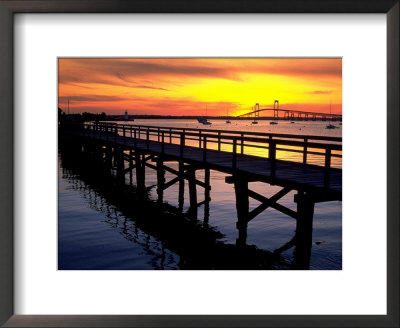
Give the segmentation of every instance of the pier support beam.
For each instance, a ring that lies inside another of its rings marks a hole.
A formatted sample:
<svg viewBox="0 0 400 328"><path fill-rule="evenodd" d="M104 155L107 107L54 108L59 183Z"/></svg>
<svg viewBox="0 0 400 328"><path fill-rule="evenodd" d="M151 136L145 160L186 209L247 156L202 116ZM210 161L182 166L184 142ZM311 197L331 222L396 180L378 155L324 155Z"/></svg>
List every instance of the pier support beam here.
<svg viewBox="0 0 400 328"><path fill-rule="evenodd" d="M124 158L123 149L118 147L118 148L115 149L115 159L117 171L117 177L118 183L124 183L125 181L124 162Z"/></svg>
<svg viewBox="0 0 400 328"><path fill-rule="evenodd" d="M145 188L145 164L141 154L140 153L136 151L135 154L136 175L136 183L139 193L144 192Z"/></svg>
<svg viewBox="0 0 400 328"><path fill-rule="evenodd" d="M90 154L94 161L101 161L103 157L103 151L102 146L94 142L88 142L88 149Z"/></svg>
<svg viewBox="0 0 400 328"><path fill-rule="evenodd" d="M204 185L205 190L204 193L205 198L204 203L204 221L203 221L205 226L208 225L209 218L210 212L210 208L209 204L211 199L210 194L211 187L210 182L210 170L209 168L205 168Z"/></svg>
<svg viewBox="0 0 400 328"><path fill-rule="evenodd" d="M110 169L111 169L112 165L113 150L111 146L106 146L105 151L105 163L107 168Z"/></svg>
<svg viewBox="0 0 400 328"><path fill-rule="evenodd" d="M236 197L236 202L237 214L238 220L236 225L239 232L239 235L236 244L239 246L246 244L247 234L247 227L249 211L249 197L248 182L245 178L237 176L234 180L235 193Z"/></svg>
<svg viewBox="0 0 400 328"><path fill-rule="evenodd" d="M178 206L180 211L183 211L184 201L184 188L185 184L184 179L184 164L181 160L179 163L178 175L179 181L178 204Z"/></svg>
<svg viewBox="0 0 400 328"><path fill-rule="evenodd" d="M165 172L163 159L159 157L157 160L157 197L158 195L157 202L160 204L162 204L163 200L163 195L165 180Z"/></svg>
<svg viewBox="0 0 400 328"><path fill-rule="evenodd" d="M300 192L296 195L295 200L297 203L297 210L296 239L296 246L294 259L293 264L293 268L303 270L309 269L312 244L313 219L315 202L311 195L305 194Z"/></svg>
<svg viewBox="0 0 400 328"><path fill-rule="evenodd" d="M187 172L187 176L189 188L190 209L189 210L190 215L193 219L197 219L198 210L197 209L197 197L196 180L195 169L193 168L189 168Z"/></svg>
<svg viewBox="0 0 400 328"><path fill-rule="evenodd" d="M133 152L131 148L129 151L129 182L132 187L133 178L132 176L133 164Z"/></svg>

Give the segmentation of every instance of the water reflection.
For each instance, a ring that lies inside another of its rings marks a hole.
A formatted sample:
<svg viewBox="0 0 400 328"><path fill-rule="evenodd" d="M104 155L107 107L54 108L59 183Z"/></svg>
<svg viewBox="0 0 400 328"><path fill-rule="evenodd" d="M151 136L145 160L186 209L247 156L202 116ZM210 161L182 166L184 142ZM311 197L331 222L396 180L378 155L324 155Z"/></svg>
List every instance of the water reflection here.
<svg viewBox="0 0 400 328"><path fill-rule="evenodd" d="M113 175L108 164L94 151L82 151L81 147L70 148L60 144L60 157L62 169L62 177L68 181L74 190L79 190L82 198L86 200L92 210L103 213L106 217L105 223L116 230L127 240L140 246L144 253L151 258L151 268L156 269L168 269L172 268L185 269L308 269L309 261L309 256L303 259L304 253L295 252L295 258L293 263L288 263L285 257L281 256L282 249L272 252L259 249L255 246L226 244L222 242L224 236L214 227L208 224L208 218L202 223L181 212L180 208L172 206L166 203L159 203L150 197L149 189L139 192L134 185L128 185ZM286 249L296 245L295 238L286 245ZM145 265L138 263L136 269L143 269Z"/></svg>

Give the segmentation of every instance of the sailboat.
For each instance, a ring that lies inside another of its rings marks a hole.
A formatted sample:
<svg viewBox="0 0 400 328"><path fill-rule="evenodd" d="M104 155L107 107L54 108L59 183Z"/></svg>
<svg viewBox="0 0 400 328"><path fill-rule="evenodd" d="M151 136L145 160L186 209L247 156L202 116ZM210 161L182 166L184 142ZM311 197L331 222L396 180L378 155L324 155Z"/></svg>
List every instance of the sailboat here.
<svg viewBox="0 0 400 328"><path fill-rule="evenodd" d="M227 109L227 118L226 123L228 124L232 123L231 122L229 118L229 114L228 116L229 113Z"/></svg>
<svg viewBox="0 0 400 328"><path fill-rule="evenodd" d="M253 124L258 124L258 121L256 119L256 112L254 112L254 120L250 123ZM255 110L256 107L252 107L252 110Z"/></svg>
<svg viewBox="0 0 400 328"><path fill-rule="evenodd" d="M198 118L198 122L204 125L211 125L212 123L208 121L206 117L202 117L203 118ZM207 104L206 106L206 115L207 117Z"/></svg>
<svg viewBox="0 0 400 328"><path fill-rule="evenodd" d="M326 128L327 129L335 129L336 127L337 126L333 125L331 123L327 125ZM330 115L331 113L331 102L330 104Z"/></svg>

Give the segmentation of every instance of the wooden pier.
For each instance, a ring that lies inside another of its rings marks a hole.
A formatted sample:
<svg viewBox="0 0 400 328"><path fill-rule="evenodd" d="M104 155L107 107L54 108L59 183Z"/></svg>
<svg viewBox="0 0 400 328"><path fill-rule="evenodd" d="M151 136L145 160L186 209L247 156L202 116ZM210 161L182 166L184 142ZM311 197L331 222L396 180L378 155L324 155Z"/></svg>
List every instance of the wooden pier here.
<svg viewBox="0 0 400 328"><path fill-rule="evenodd" d="M306 252L311 250L312 224L315 203L342 199L342 171L341 167L342 147L342 138L234 131L129 125L106 123L69 124L60 125L60 135L66 135L73 138L77 143L88 144L97 151L105 162L113 163L121 180L125 181L125 174L129 174L130 182L135 172L138 190L146 190L145 179L145 167L153 169L157 172L157 200L162 203L165 190L177 183L179 184L178 200L179 208L183 210L185 179L188 183L190 208L189 215L197 219L197 207L205 205L205 220L208 220L211 184L210 177L210 170L216 170L227 174L226 183L234 183L237 209L238 246L246 243L247 225L255 217L269 207L273 208L297 220L296 237L305 246ZM250 189L248 184L255 181L281 186L281 190L271 197L267 197ZM297 192L293 201L297 203L297 212L278 203L281 198L293 190ZM257 200L261 203L253 210L249 211L249 197ZM204 189L204 200L198 201L197 186ZM196 176L197 170L204 170L204 181L200 181ZM165 172L172 173L175 177L169 181L165 181ZM172 162L178 163L176 169L167 165Z"/></svg>

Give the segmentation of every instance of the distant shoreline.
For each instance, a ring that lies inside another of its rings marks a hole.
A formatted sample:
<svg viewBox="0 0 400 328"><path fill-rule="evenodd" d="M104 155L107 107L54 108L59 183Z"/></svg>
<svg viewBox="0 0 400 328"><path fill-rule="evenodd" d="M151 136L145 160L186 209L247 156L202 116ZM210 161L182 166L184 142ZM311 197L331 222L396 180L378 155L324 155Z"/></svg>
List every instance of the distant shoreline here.
<svg viewBox="0 0 400 328"><path fill-rule="evenodd" d="M124 115L107 115L106 120L111 121L132 121L136 119L183 119L181 120L187 119L191 119L196 120L201 117L210 120L237 120L241 121L248 120L255 120L255 117L242 117L220 116L176 116L154 115L129 115L127 120L124 119ZM265 117L257 117L256 120L264 120L268 121L271 120L294 121L313 121L311 118L307 119L303 118L287 118L279 117L281 118ZM316 121L325 121L320 118L315 120ZM340 119L332 119L332 121L340 121ZM326 119L326 122L330 119Z"/></svg>

